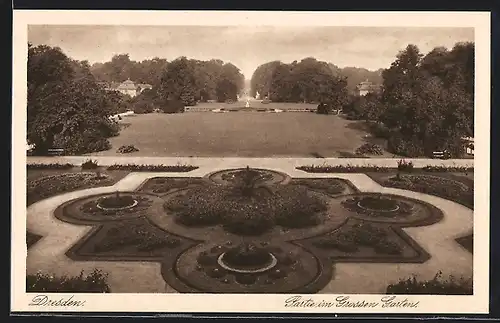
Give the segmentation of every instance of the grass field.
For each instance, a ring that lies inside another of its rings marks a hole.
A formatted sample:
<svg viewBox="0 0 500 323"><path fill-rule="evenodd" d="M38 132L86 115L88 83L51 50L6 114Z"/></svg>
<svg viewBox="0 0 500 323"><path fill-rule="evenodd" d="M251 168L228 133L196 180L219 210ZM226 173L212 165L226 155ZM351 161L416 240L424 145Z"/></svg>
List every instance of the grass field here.
<svg viewBox="0 0 500 323"><path fill-rule="evenodd" d="M112 146L111 150L96 153L91 155L119 155L116 151L121 145L133 145L140 150L129 155L134 156L205 157L346 157L365 142L366 133L356 121L349 121L334 115L319 115L314 113L302 112L265 113L261 112L236 112L222 113L200 112L188 112L181 114L163 114L157 113L124 117L121 122L126 125L119 136L110 139ZM267 104L258 105L285 110L293 105L275 103ZM314 105L296 104L292 106L315 107ZM224 104L213 103L214 109ZM242 101L232 105L245 106Z"/></svg>

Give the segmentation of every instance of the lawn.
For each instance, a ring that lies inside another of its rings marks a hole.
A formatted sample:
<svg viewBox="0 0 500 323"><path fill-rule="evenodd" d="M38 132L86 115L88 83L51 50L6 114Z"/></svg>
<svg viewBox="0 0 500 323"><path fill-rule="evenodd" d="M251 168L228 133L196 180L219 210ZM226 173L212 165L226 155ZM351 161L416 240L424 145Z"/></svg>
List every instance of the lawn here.
<svg viewBox="0 0 500 323"><path fill-rule="evenodd" d="M110 150L97 153L92 155L120 155L116 151L121 145L133 145L140 150L129 155L137 156L202 157L345 157L350 155L365 142L366 131L355 125L359 121L350 121L334 115L319 115L314 113L300 112L267 113L263 112L240 112L222 113L200 112L188 112L181 114L161 114L157 113L124 117L121 122L126 125L119 136L110 139L112 146ZM261 105L271 108L280 108L284 110L292 105L272 103ZM213 103L215 110L220 104Z"/></svg>

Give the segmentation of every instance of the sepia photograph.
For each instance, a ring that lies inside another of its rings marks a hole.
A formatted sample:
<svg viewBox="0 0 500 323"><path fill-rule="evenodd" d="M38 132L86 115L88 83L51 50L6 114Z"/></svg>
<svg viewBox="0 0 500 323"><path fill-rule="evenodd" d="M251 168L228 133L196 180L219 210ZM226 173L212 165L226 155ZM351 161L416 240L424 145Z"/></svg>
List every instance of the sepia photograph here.
<svg viewBox="0 0 500 323"><path fill-rule="evenodd" d="M372 20L342 15L332 24L332 13L240 12L175 13L117 12L107 15L55 11L51 13L22 12L15 18L14 80L15 180L13 201L18 206L13 223L13 303L28 311L113 310L113 297L135 303L116 305L125 310L165 311L216 310L255 310L340 312L345 311L488 311L489 177L489 24L484 13L439 13L444 19L417 20L427 13L403 13L389 25L383 13L371 12ZM170 299L175 301L167 310L161 304ZM189 294L189 298L173 298L177 294Z"/></svg>

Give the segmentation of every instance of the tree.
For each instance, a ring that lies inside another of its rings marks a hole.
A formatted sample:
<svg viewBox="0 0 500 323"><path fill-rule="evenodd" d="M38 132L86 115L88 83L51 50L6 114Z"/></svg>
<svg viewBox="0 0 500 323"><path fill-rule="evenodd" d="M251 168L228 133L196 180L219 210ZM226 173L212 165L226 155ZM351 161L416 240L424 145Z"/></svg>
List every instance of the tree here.
<svg viewBox="0 0 500 323"><path fill-rule="evenodd" d="M311 58L305 58L299 62L295 61L290 64L286 64L276 61L267 63L258 67L252 77L251 84L254 93L258 92L264 95L269 95L271 100L279 102L324 102L329 109L337 109L343 106L347 99L347 81L338 72L334 65Z"/></svg>
<svg viewBox="0 0 500 323"><path fill-rule="evenodd" d="M472 92L473 86L473 44L457 44L451 51L441 48L436 48L423 57L419 53L417 48L411 45L404 51L398 55L395 62L384 73L384 91L383 102L387 107L379 119L396 134L389 140L389 146L394 152L409 156L431 155L433 151L446 149L456 156L460 155L463 150L462 136L473 136L474 113Z"/></svg>
<svg viewBox="0 0 500 323"><path fill-rule="evenodd" d="M238 95L244 87L244 77L240 71L237 67L230 63L227 63L222 66L222 68L217 84L216 93L218 102L223 102L227 100L231 100L236 101Z"/></svg>
<svg viewBox="0 0 500 323"><path fill-rule="evenodd" d="M171 62L162 77L160 87L160 94L164 100L180 100L187 106L196 104L196 98L198 90L196 84L194 69L186 57L181 57Z"/></svg>
<svg viewBox="0 0 500 323"><path fill-rule="evenodd" d="M98 86L90 72L88 62L79 62L69 59L60 49L42 45L34 47L29 44L28 57L28 120L27 124L28 132L28 143L35 145L35 153L44 154L50 147L57 146L65 148L65 153L76 154L101 150L109 148L108 137L116 135L118 130L116 126L109 118L107 97L103 89Z"/></svg>

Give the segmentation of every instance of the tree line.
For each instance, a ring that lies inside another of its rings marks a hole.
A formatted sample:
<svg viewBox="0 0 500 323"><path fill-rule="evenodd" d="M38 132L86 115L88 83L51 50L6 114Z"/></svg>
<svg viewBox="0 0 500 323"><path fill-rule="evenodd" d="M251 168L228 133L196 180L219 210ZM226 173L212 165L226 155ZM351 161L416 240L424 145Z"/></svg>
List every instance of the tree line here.
<svg viewBox="0 0 500 323"><path fill-rule="evenodd" d="M347 85L347 79L335 73L334 66L325 62L316 60L315 58L305 58L299 62L295 61L290 64L283 63L279 61L275 61L264 64L258 67L252 76L251 81L251 94L254 95L258 94L262 97L267 97L271 100L277 102L284 102L325 103L335 107L342 107L346 102L348 94Z"/></svg>
<svg viewBox="0 0 500 323"><path fill-rule="evenodd" d="M138 62L131 60L128 54L120 54L112 57L109 62L92 64L91 71L97 80L105 82L122 82L129 79L137 83L146 83L152 85L158 100L180 100L186 105L193 105L200 101L217 100L221 102L228 100L236 100L237 96L244 88L244 77L236 66L218 59L213 59L206 61L191 59L180 57L170 62L160 58L155 58Z"/></svg>
<svg viewBox="0 0 500 323"><path fill-rule="evenodd" d="M341 68L332 63L320 61L313 58L305 58L299 62L295 61L290 64L285 64L279 61L273 61L260 65L253 74L250 81L251 95L254 96L258 93L266 96L270 93L273 80L273 74L278 66L281 70L281 73L286 73L286 77L280 77L285 81L292 83L304 83L296 89L295 97L299 91L307 92L307 84L303 84L309 82L313 84L321 80L321 76L329 75L335 79L344 79L347 93L351 94L355 91L358 84L363 81L369 81L376 85L382 85L382 73L383 69L372 71L364 68L354 67L347 67ZM298 98L294 98L294 93L289 96L297 101L301 101L300 94Z"/></svg>
<svg viewBox="0 0 500 323"><path fill-rule="evenodd" d="M383 81L382 92L359 97L352 97L343 110L353 119L368 120L375 134L388 139L388 147L392 152L405 156L431 156L433 151L447 150L454 156L460 156L463 152L464 142L463 137L474 137L474 42L456 43L451 50L441 47L435 48L424 56L416 46L411 44L398 54L394 62L382 72Z"/></svg>
<svg viewBox="0 0 500 323"><path fill-rule="evenodd" d="M119 125L110 119L112 115L132 109L138 113L147 113L157 109L167 113L183 112L184 106L193 105L200 101L215 100L222 102L229 100L235 100L244 87L244 77L235 65L218 60L201 61L181 57L170 62L160 59L147 60L140 62L131 61L127 54L117 55L108 62L91 66L87 61L72 60L60 48L43 45L35 46L28 44L28 55L27 142L35 146L34 153L40 155L46 154L50 148L57 147L64 148L66 154L80 154L110 149L108 138L119 134ZM153 88L142 92L137 96L132 98L119 92L109 91L100 82L123 81L129 78L137 82L152 84Z"/></svg>
<svg viewBox="0 0 500 323"><path fill-rule="evenodd" d="M331 63L308 58L288 64L278 61L271 61L258 67L251 78L251 95L259 94L277 102L296 102L319 103L318 112L327 114L333 109L342 108L350 119L366 120L372 132L377 136L387 139L388 150L396 154L410 157L431 156L434 151L447 150L453 156L462 156L464 146L464 137L473 137L474 131L474 42L455 43L451 50L441 47L435 48L424 56L416 46L411 44L397 54L393 63L387 68L367 74L366 70L351 68L341 69ZM359 83L365 77L376 85L380 83L382 89L362 97L353 93L353 80ZM345 77L348 72L351 76Z"/></svg>

